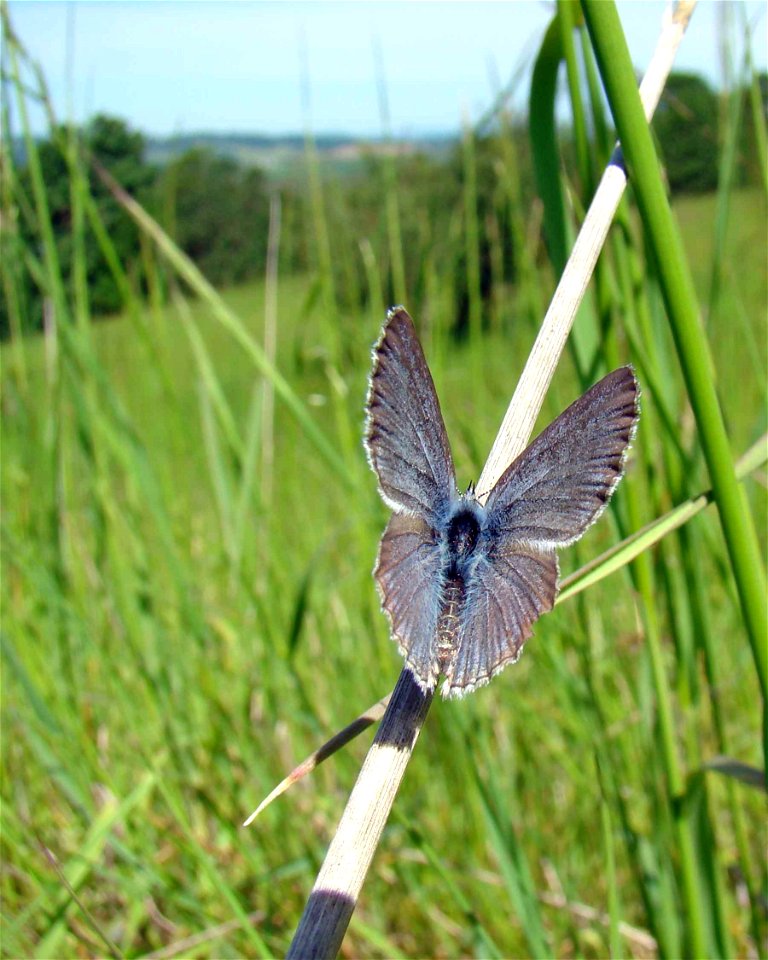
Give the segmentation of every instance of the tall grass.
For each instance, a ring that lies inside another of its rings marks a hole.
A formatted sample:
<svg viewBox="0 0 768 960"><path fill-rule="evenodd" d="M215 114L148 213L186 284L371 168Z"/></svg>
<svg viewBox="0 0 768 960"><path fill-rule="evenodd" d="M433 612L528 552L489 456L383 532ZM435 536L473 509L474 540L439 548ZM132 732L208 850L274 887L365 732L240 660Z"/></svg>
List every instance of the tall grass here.
<svg viewBox="0 0 768 960"><path fill-rule="evenodd" d="M88 167L74 134L61 145L70 163L75 270L68 284L58 263L43 177L24 112L29 100L47 96L7 25L5 60L18 132L25 134L32 191L24 194L7 135L3 137L3 289L14 335L2 348L3 654L2 955L271 956L283 954L366 745L354 744L242 831L242 818L295 761L391 688L400 668L369 575L385 515L357 438L382 291L409 285L401 229L425 216L398 203L394 165L382 169L383 245L352 233L339 191L312 173L306 230L314 239L317 271L310 277L281 277L275 261L267 285L215 291L144 210L130 207L145 237L146 302L117 262L126 304L119 319L93 324L84 279L84 232L94 231L108 257L111 245L88 191ZM760 680L739 605L731 545L711 506L543 619L521 662L473 697L433 708L349 932L347 950L364 956L765 955L764 796L731 773L762 767ZM628 472L609 515L563 562L564 574L632 532L717 484L668 324L657 263L649 257L638 216L624 208L545 413L549 419L608 367L632 359L644 389L642 420ZM547 301L553 270L524 258L517 285L493 290L501 323L488 323L477 290L475 140L467 130L463 147L465 188L447 244L469 274L471 337L455 343L448 328L453 314L425 224L419 309L462 484L477 476L532 339L531 305ZM681 202L675 211L701 303L708 299L715 270L719 289L702 345L712 356L696 389L718 392L731 455L744 452L765 431L765 194L738 192L724 175L720 195ZM535 147L554 273L588 195L589 171L602 168L605 146L580 140L578 173L560 170L551 151ZM499 138L495 217L538 241L539 210L520 193L513 139ZM545 132L554 133L554 73L564 53L558 21L537 63L533 92ZM31 271L46 294L45 334L25 337L22 269ZM359 253L370 304L350 312L334 265ZM760 534L766 530L765 473L762 467L737 488ZM607 129L599 96L579 105L587 129ZM566 59L595 83L590 47L569 47ZM35 244L20 245L15 226L22 217L34 226Z"/></svg>

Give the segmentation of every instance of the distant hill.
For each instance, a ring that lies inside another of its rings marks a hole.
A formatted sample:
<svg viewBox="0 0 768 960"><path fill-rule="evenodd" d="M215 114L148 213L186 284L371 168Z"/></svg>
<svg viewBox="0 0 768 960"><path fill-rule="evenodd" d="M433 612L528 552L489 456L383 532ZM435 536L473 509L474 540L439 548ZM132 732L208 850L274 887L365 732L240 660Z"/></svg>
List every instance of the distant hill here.
<svg viewBox="0 0 768 960"><path fill-rule="evenodd" d="M297 134L278 136L239 133L223 134L199 132L160 138L147 136L146 141L146 157L150 163L163 164L195 147L207 148L223 156L230 157L245 165L258 165L272 177L279 179L298 174L303 165L306 146L304 135ZM321 166L339 173L352 173L360 167L365 156L382 155L393 152L399 155L420 152L432 155L447 153L456 141L455 134L408 139L388 140L377 138L363 139L341 134L326 134L313 137Z"/></svg>

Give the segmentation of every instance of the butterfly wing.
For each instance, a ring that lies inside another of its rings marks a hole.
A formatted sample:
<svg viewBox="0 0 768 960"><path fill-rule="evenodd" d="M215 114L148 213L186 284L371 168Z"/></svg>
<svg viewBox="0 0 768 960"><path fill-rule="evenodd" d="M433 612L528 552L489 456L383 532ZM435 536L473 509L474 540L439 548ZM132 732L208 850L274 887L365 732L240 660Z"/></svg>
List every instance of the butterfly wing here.
<svg viewBox="0 0 768 960"><path fill-rule="evenodd" d="M519 658L524 642L531 636L533 623L553 606L557 591L558 566L554 549L543 550L512 542L488 546L480 555L473 571L462 611L455 656L445 670L446 680L442 690L443 697L460 697L488 683L494 675Z"/></svg>
<svg viewBox="0 0 768 960"><path fill-rule="evenodd" d="M638 418L638 386L632 368L628 366L614 371L596 384L553 421L507 469L487 499L488 525L497 538L561 547L577 540L602 512L622 475L625 456Z"/></svg>
<svg viewBox="0 0 768 960"><path fill-rule="evenodd" d="M366 447L385 501L395 511L383 535L374 572L384 608L391 622L393 637L417 681L424 690L434 689L439 669L435 650L437 625L442 599L442 557L439 544L439 531L443 528L456 494L455 472L447 436L432 378L410 316L402 307L391 310L375 351L367 405Z"/></svg>
<svg viewBox="0 0 768 960"><path fill-rule="evenodd" d="M406 512L424 519L434 528L445 521L452 498L456 495L455 473L446 432L433 382L411 318L402 307L391 309L379 341L374 349L374 361L367 402L366 447L371 464L378 477L381 493L386 503L396 512Z"/></svg>
<svg viewBox="0 0 768 960"><path fill-rule="evenodd" d="M486 506L486 522L478 548L477 561L466 584L467 594L462 611L456 654L447 669L443 696L461 696L484 684L510 662L516 661L537 617L553 607L557 590L557 560L554 548L564 546L579 538L605 507L622 474L624 458L638 418L638 387L631 367L624 367L606 376L553 421L507 469L490 494Z"/></svg>
<svg viewBox="0 0 768 960"><path fill-rule="evenodd" d="M441 603L441 554L436 534L427 523L418 517L400 513L393 513L381 541L376 567L374 573L384 608L390 620L393 636L410 669L421 687L426 691L433 689L439 672L437 657L435 652L436 632Z"/></svg>

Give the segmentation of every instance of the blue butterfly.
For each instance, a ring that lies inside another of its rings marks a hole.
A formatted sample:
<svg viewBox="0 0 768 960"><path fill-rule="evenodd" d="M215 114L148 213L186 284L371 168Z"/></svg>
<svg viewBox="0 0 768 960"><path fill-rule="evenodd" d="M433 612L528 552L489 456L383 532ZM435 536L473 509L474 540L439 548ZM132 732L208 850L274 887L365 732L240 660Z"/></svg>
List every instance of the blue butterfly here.
<svg viewBox="0 0 768 960"><path fill-rule="evenodd" d="M433 691L440 675L445 675L442 696L460 697L483 685L507 665L517 660L537 618L552 608L558 589L557 549L576 541L601 513L622 476L624 460L639 416L637 382L631 367L623 367L607 375L554 420L503 473L484 504L478 501L472 486L463 494L458 491L451 452L435 388L411 318L401 306L392 309L375 348L367 402L366 449L384 501L394 510L381 541L374 575L393 634L407 666L424 692Z"/></svg>

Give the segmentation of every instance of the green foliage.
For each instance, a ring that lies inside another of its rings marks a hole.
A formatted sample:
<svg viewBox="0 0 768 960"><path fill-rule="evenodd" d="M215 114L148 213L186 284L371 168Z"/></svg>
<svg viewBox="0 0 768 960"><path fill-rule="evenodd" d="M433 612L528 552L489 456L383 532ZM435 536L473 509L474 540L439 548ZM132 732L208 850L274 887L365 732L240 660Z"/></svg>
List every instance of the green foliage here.
<svg viewBox="0 0 768 960"><path fill-rule="evenodd" d="M139 236L135 226L100 182L92 168L76 156L91 157L116 177L128 193L135 196L141 196L155 176L153 170L144 163L144 135L130 130L122 120L98 115L80 132L60 125L38 147L43 180L46 184L51 223L56 242L63 280L68 287L72 284L74 267L72 169L73 162L81 165L88 178L89 188L101 223L111 239L116 254L129 273L138 269ZM117 311L123 304L123 297L96 235L88 229L79 237L84 246L84 268L91 310L95 315ZM32 201L31 171L25 166L20 175L16 203L21 215L17 219L23 245L34 251L40 231ZM29 305L25 317L25 328L32 329L43 327L43 300L48 291L37 281L34 269L28 269L25 278L25 294ZM9 332L7 311L3 308L0 312L0 334L6 336Z"/></svg>
<svg viewBox="0 0 768 960"><path fill-rule="evenodd" d="M4 179L4 210L27 224L14 258L3 257L3 283L14 335L2 347L2 775L0 793L4 956L147 955L282 956L366 747L356 742L273 806L246 832L237 825L290 767L390 688L401 668L369 576L385 515L359 441L369 355L398 257L444 408L461 483L477 475L524 360L553 272L539 257L542 221L519 136L502 122L493 137L468 137L448 165L420 156L400 158L390 176L375 156L366 177L319 181L315 211L298 188L283 188L280 263L306 270L218 293L145 212L136 215L147 304L124 278L131 261L109 260L127 308L112 324L95 324L79 280L88 264L88 231L119 230L81 152L40 154L23 179ZM346 949L353 956L689 955L764 954L764 797L740 773L762 769L759 683L737 607L722 530L710 507L648 548L540 621L520 663L468 700L434 705L350 928ZM561 365L545 415L552 417L604 368L632 359L643 387L643 415L624 481L605 518L562 561L564 575L710 486L660 297L658 277L634 215L624 208L574 336L580 363ZM766 430L765 194L729 188L727 197L687 197L676 206L700 301L707 299L715 260L721 280L706 332L715 382L735 452L751 446ZM22 261L58 306L45 335L21 335L31 316L16 266ZM458 342L452 337L464 293L471 297L488 263L480 329ZM181 196L170 185L151 197L159 218L178 238ZM764 540L768 507L764 483L745 478L741 492ZM51 255L48 227L71 238L69 261ZM124 143L106 165L135 154L130 138L106 127L106 139ZM394 185L401 235L382 214ZM465 239L473 217L478 243Z"/></svg>
<svg viewBox="0 0 768 960"><path fill-rule="evenodd" d="M743 173L742 182L755 185L760 184L765 187L768 176L768 158L766 154L766 127L768 123L768 73L764 72L753 76L749 89L743 91L744 103L744 129L740 145L740 166Z"/></svg>
<svg viewBox="0 0 768 960"><path fill-rule="evenodd" d="M156 172L145 161L145 138L140 132L131 130L123 120L114 117L99 115L92 120L83 132L82 145L85 154L104 167L132 197L145 198ZM89 179L90 192L96 204L100 221L111 240L117 255L129 274L138 272L139 236L135 226L118 205L91 168ZM86 235L86 248L88 260L88 284L92 309L95 314L112 313L123 306L121 291L93 234L90 230ZM59 234L63 247L66 243L66 232L62 230ZM50 150L56 149L49 143Z"/></svg>
<svg viewBox="0 0 768 960"><path fill-rule="evenodd" d="M716 188L718 173L718 98L704 80L695 74L672 73L666 84L653 121L653 127L660 146L670 187L673 192L705 192Z"/></svg>
<svg viewBox="0 0 768 960"><path fill-rule="evenodd" d="M398 300L391 265L392 250L387 222L377 205L388 182L395 191L401 215L400 245L406 284L417 307L433 285L441 284L454 307L453 327L459 332L467 331L471 300L468 278L474 275L485 324L496 314L490 291L515 281L525 226L517 218L515 195L530 190L533 174L524 129L501 124L471 141L475 162L473 211L466 206L466 148L459 143L443 154L410 153L390 157L372 150L357 171L338 181L326 196L325 213L332 233L350 238L348 246L354 251L357 236L366 238L383 278L383 300ZM284 210L280 270L297 273L317 265L318 257L306 228L308 204L301 181L268 182L259 167L245 166L206 147L193 147L157 169L144 162L145 139L118 119L98 115L81 133L59 127L39 148L63 274L68 283L72 264L70 165L72 145L102 164L131 195L146 203L213 284L239 283L261 273L265 263L270 192L279 192ZM695 75L673 74L654 123L674 192L702 192L717 183L718 102L714 94ZM136 290L146 289L137 231L90 168L85 170L102 224ZM95 315L117 311L126 297L93 231L85 231L86 275L91 309ZM363 257L357 251L333 261L334 285L346 308L360 307L371 296ZM748 112L740 150L742 176L755 176L748 146L754 139L752 114ZM42 324L42 293L28 273L26 296L32 300L26 322ZM457 242L473 222L478 226L478 246L468 262L468 249ZM22 216L23 243L33 240L36 223ZM515 185L509 179L510 152L517 156ZM562 152L569 158L574 145L565 137ZM28 191L28 171L21 171L21 191ZM0 321L4 337L10 330L4 309ZM19 210L30 211L30 204L20 199Z"/></svg>
<svg viewBox="0 0 768 960"><path fill-rule="evenodd" d="M59 126L37 147L63 282L70 289L74 283L74 234L83 246L83 265L90 310L95 316L115 312L125 305L125 288L114 270L99 233L89 228L81 232L73 223L73 164L82 169L97 219L112 248L111 252L138 293L146 289L139 232L98 176L97 165L108 171L129 195L155 209L169 224L180 246L215 283L235 283L263 272L265 262L269 202L263 173L257 167L244 168L231 159L219 157L207 150L192 150L160 170L145 163L145 138L118 118L99 115L81 131ZM31 196L31 172L26 164L21 171L14 205L22 248L34 251L40 230ZM24 311L26 328L41 328L46 291L33 264L26 264L22 293L29 307ZM0 309L0 336L7 336L11 328L5 302Z"/></svg>
<svg viewBox="0 0 768 960"><path fill-rule="evenodd" d="M415 151L392 157L371 152L365 159L363 173L330 183L324 198L325 216L339 254L331 265L336 293L344 309L357 309L381 297L382 302L391 303L403 298L397 292L389 223L381 212L382 196L394 190L401 223L397 249L401 255L409 301L415 311L430 299L437 287L443 289L445 302L451 304L451 328L459 337L467 334L469 319L471 258L476 258L476 272L484 325L497 318L492 290L498 294L516 279L520 252L515 248L513 224L515 197L509 182L510 151L521 157L521 172L514 189L529 190L532 178L523 128L502 128L481 136L468 134L476 164L474 208L466 206L467 169L464 144L456 143L443 157ZM381 288L371 289L360 237L377 268ZM463 241L470 219L478 225L477 250L471 255ZM317 266L320 255L310 249L308 263ZM288 191L288 202L296 204L297 198Z"/></svg>
<svg viewBox="0 0 768 960"><path fill-rule="evenodd" d="M232 159L218 156L208 149L194 148L163 168L156 182L157 209L165 213L170 232L182 250L193 260L213 284L232 284L262 273L266 259L269 202L263 173L256 167L243 167Z"/></svg>
<svg viewBox="0 0 768 960"><path fill-rule="evenodd" d="M663 159L668 182L672 193L702 193L716 189L720 172L721 146L728 132L728 111L724 109L724 98L715 93L701 77L692 73L673 72L669 77L653 120L653 127ZM768 118L768 76L764 73L754 78L757 113L749 108L751 93L749 86L735 90L730 97L741 118L737 132L737 183L755 185L763 182L764 173L758 141L761 133L757 128L758 122L764 126Z"/></svg>

